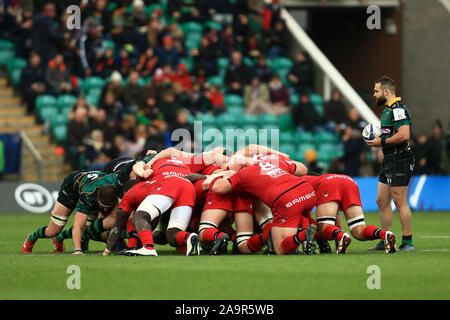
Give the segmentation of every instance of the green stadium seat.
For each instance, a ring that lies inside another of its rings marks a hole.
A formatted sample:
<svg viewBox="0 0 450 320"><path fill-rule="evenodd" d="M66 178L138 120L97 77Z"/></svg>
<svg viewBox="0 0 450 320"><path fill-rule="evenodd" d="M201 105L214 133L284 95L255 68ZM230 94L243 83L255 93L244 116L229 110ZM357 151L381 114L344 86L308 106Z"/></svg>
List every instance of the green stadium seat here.
<svg viewBox="0 0 450 320"><path fill-rule="evenodd" d="M310 94L310 100L312 104L319 104L323 105L324 104L324 100L323 100L322 96L321 96L318 94Z"/></svg>
<svg viewBox="0 0 450 320"><path fill-rule="evenodd" d="M54 96L50 95L41 95L36 98L36 111L39 113L42 108L46 106L57 107L57 100Z"/></svg>
<svg viewBox="0 0 450 320"><path fill-rule="evenodd" d="M293 65L293 63L291 59L284 57L278 57L280 58L275 58L273 61L273 68L276 70L281 70L279 69L288 70L292 69Z"/></svg>
<svg viewBox="0 0 450 320"><path fill-rule="evenodd" d="M225 70L228 66L230 59L225 57L221 57L217 59L217 64L219 69L221 70Z"/></svg>
<svg viewBox="0 0 450 320"><path fill-rule="evenodd" d="M219 85L221 87L225 86L224 85L224 81L222 77L220 76L210 76L209 78L208 76L207 82L211 85L209 86Z"/></svg>
<svg viewBox="0 0 450 320"><path fill-rule="evenodd" d="M299 132L295 133L294 137L296 145L297 144L303 144L307 143L308 144L312 144L315 142L314 137L314 136L311 132L305 131L303 132Z"/></svg>
<svg viewBox="0 0 450 320"><path fill-rule="evenodd" d="M224 100L226 107L235 106L243 106L244 104L242 97L238 96L240 95L229 94L227 95L225 95Z"/></svg>
<svg viewBox="0 0 450 320"><path fill-rule="evenodd" d="M300 101L300 97L298 93L292 93L290 96L290 102L291 106L295 106L294 107L298 105Z"/></svg>
<svg viewBox="0 0 450 320"><path fill-rule="evenodd" d="M258 119L255 115L251 114L244 114L241 118L241 124L243 127L246 126L252 126L257 128L259 127L259 123Z"/></svg>
<svg viewBox="0 0 450 320"><path fill-rule="evenodd" d="M10 76L13 74L13 71L17 70L21 71L23 68L27 66L27 60L20 58L12 58L14 59L10 59L7 64L7 70Z"/></svg>
<svg viewBox="0 0 450 320"><path fill-rule="evenodd" d="M227 113L231 115L232 115L238 119L239 119L243 116L244 108L240 106L232 106L227 108Z"/></svg>
<svg viewBox="0 0 450 320"><path fill-rule="evenodd" d="M62 142L66 141L67 137L67 126L65 125L61 125L54 127L52 131L56 141L58 142Z"/></svg>
<svg viewBox="0 0 450 320"><path fill-rule="evenodd" d="M295 157L296 151L296 149L294 145L290 144L282 144L281 142L279 150L281 152L289 155L291 159L294 157Z"/></svg>
<svg viewBox="0 0 450 320"><path fill-rule="evenodd" d="M247 66L252 67L253 67L254 63L252 59L248 57L244 56L246 57L243 57L243 61Z"/></svg>
<svg viewBox="0 0 450 320"><path fill-rule="evenodd" d="M81 90L85 93L88 93L90 90L95 89L102 89L105 84L105 80L99 77L95 76L91 76L84 79L83 86L83 90Z"/></svg>
<svg viewBox="0 0 450 320"><path fill-rule="evenodd" d="M50 120L51 128L53 128L57 126L67 125L68 121L68 119L67 115L60 113L58 113Z"/></svg>
<svg viewBox="0 0 450 320"><path fill-rule="evenodd" d="M200 33L200 35L203 31L203 25L197 22L186 22L182 24L181 27L185 35L185 36L194 33Z"/></svg>
<svg viewBox="0 0 450 320"><path fill-rule="evenodd" d="M50 123L53 119L58 113L58 109L53 106L46 106L41 109L40 108L39 115L41 120L44 121L50 121Z"/></svg>
<svg viewBox="0 0 450 320"><path fill-rule="evenodd" d="M324 143L331 143L333 144L338 142L335 135L329 132L325 131L321 132L319 132L314 135L314 138L315 142L318 146Z"/></svg>
<svg viewBox="0 0 450 320"><path fill-rule="evenodd" d="M280 132L279 137L280 145L283 144L287 144L294 145L295 143L294 135L290 132Z"/></svg>
<svg viewBox="0 0 450 320"><path fill-rule="evenodd" d="M230 114L226 113L221 113L217 118L218 123L220 127L222 127L230 125L237 126L238 124L238 118Z"/></svg>
<svg viewBox="0 0 450 320"><path fill-rule="evenodd" d="M318 146L318 160L321 161L328 162L337 157L338 157L338 151L336 145L332 143L323 143Z"/></svg>
<svg viewBox="0 0 450 320"><path fill-rule="evenodd" d="M77 100L77 97L67 94L63 94L65 95L60 95L57 99L57 101L58 109L61 110L65 108L65 107L69 107L73 105Z"/></svg>
<svg viewBox="0 0 450 320"><path fill-rule="evenodd" d="M261 128L266 128L267 126L274 125L278 127L278 119L276 116L269 114L263 114L258 117L259 124Z"/></svg>
<svg viewBox="0 0 450 320"><path fill-rule="evenodd" d="M214 126L212 127L217 127L217 121L216 117L210 114L206 113L202 114L199 114L195 120L197 121L201 121L203 127Z"/></svg>
<svg viewBox="0 0 450 320"><path fill-rule="evenodd" d="M0 50L0 66L2 66L7 65L8 61L12 60L13 59L15 54L14 50L11 50L7 49L5 50Z"/></svg>
<svg viewBox="0 0 450 320"><path fill-rule="evenodd" d="M205 27L210 27L208 28L214 29L219 31L222 30L222 26L221 24L217 22L212 20L209 20L204 23Z"/></svg>
<svg viewBox="0 0 450 320"><path fill-rule="evenodd" d="M105 38L102 42L102 44L105 49L109 49L110 48L114 50L112 51L115 51L116 45L114 41L106 39Z"/></svg>
<svg viewBox="0 0 450 320"><path fill-rule="evenodd" d="M285 114L281 114L278 118L278 123L281 131L288 131L290 132L294 130L294 127L292 119L292 114L290 113L283 113Z"/></svg>

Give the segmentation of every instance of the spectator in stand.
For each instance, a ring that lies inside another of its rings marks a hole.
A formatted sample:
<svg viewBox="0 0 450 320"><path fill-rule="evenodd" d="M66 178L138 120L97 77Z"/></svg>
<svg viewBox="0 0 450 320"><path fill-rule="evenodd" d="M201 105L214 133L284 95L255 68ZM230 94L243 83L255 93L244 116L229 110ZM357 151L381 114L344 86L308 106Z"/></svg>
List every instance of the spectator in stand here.
<svg viewBox="0 0 450 320"><path fill-rule="evenodd" d="M363 154L365 145L361 137L361 133L366 124L360 117L358 110L355 107L349 110L348 116L347 125L341 138L344 145L344 154L343 158L344 166L344 174L351 176L359 176L362 161L361 160L364 155Z"/></svg>
<svg viewBox="0 0 450 320"><path fill-rule="evenodd" d="M89 1L86 8L81 11L82 15L82 21L87 21L85 20L89 18L94 20L95 24L103 26L103 33L110 33L112 26L111 13L107 10L108 0L98 0L94 2Z"/></svg>
<svg viewBox="0 0 450 320"><path fill-rule="evenodd" d="M233 6L230 0L223 0L219 1L207 1L205 4L205 9L209 15L213 17L214 21L221 23L232 23L233 19Z"/></svg>
<svg viewBox="0 0 450 320"><path fill-rule="evenodd" d="M132 6L133 4L133 10L131 14L133 18L133 25L138 28L145 26L147 22L147 15L145 11L144 10L144 6L145 4L143 0L134 0Z"/></svg>
<svg viewBox="0 0 450 320"><path fill-rule="evenodd" d="M157 102L161 101L163 96L167 91L171 90L172 86L170 79L168 79L161 68L157 68L159 69L156 69L152 81L148 83L145 87L146 98L147 97L151 97L155 98Z"/></svg>
<svg viewBox="0 0 450 320"><path fill-rule="evenodd" d="M45 76L46 82L48 86L49 92L54 95L67 94L76 94L75 90L72 88L70 71L65 65L63 56L61 54L57 54L54 59L49 61Z"/></svg>
<svg viewBox="0 0 450 320"><path fill-rule="evenodd" d="M204 113L210 109L210 105L209 101L205 96L200 83L194 82L191 90L187 91L186 97L183 103L183 107L187 109L192 115L199 113Z"/></svg>
<svg viewBox="0 0 450 320"><path fill-rule="evenodd" d="M243 87L250 83L253 74L253 70L242 61L242 54L236 51L231 54L231 60L227 68L225 76L225 83L230 92L238 94L242 96L243 92Z"/></svg>
<svg viewBox="0 0 450 320"><path fill-rule="evenodd" d="M324 119L325 125L327 130L333 133L339 132L343 124L345 124L346 118L346 107L342 100L342 97L339 91L335 89L333 90L331 100L327 102L324 106Z"/></svg>
<svg viewBox="0 0 450 320"><path fill-rule="evenodd" d="M211 106L212 114L217 115L226 111L226 107L224 101L224 95L221 91L220 85L214 85L209 88L209 90L205 91L205 95L209 101Z"/></svg>
<svg viewBox="0 0 450 320"><path fill-rule="evenodd" d="M154 52L153 48L149 47L145 52L140 55L139 61L136 67L136 71L138 71L142 77L146 77L151 76L154 72L158 63L159 58L154 53Z"/></svg>
<svg viewBox="0 0 450 320"><path fill-rule="evenodd" d="M292 117L293 117L293 121L296 127L298 132L309 131L321 131L321 124L319 115L314 106L310 101L309 94L303 93L300 98L299 105L293 108Z"/></svg>
<svg viewBox="0 0 450 320"><path fill-rule="evenodd" d="M135 114L139 109L143 107L144 103L145 95L144 88L138 83L139 79L139 72L135 71L130 72L129 81L123 88L123 101L126 114L127 113Z"/></svg>
<svg viewBox="0 0 450 320"><path fill-rule="evenodd" d="M415 174L427 174L427 149L428 138L426 134L422 132L418 137L416 142L414 144L414 153L416 157Z"/></svg>
<svg viewBox="0 0 450 320"><path fill-rule="evenodd" d="M203 37L201 41L200 49L193 49L192 52L194 59L195 66L193 71L195 75L201 75L202 77L206 77L217 74L218 70L217 69L217 59L220 53L220 48L214 45L212 45L207 37Z"/></svg>
<svg viewBox="0 0 450 320"><path fill-rule="evenodd" d="M176 69L177 66L179 62L179 55L177 50L174 45L174 41L172 37L170 36L165 36L162 40L162 47L157 48L156 53L159 58L159 66L163 66L168 64L173 68L171 69Z"/></svg>
<svg viewBox="0 0 450 320"><path fill-rule="evenodd" d="M251 37L246 38L244 42L243 51L245 55L253 59L262 57L264 53L264 49L262 45L262 42L260 38L260 33L258 32L252 32L250 36Z"/></svg>
<svg viewBox="0 0 450 320"><path fill-rule="evenodd" d="M244 91L244 98L243 98L245 106L246 106L245 113L252 114L257 116L265 113L274 114L274 109L271 104L269 91L268 87L265 83L261 83L258 77L253 77L251 84L245 86Z"/></svg>
<svg viewBox="0 0 450 320"><path fill-rule="evenodd" d="M272 0L272 2L271 3L266 5L265 7L262 11L263 18L262 27L263 30L269 30L274 28L276 23L280 20L281 20L281 5L279 4L279 0Z"/></svg>
<svg viewBox="0 0 450 320"><path fill-rule="evenodd" d="M56 30L54 23L54 19L56 15L56 9L55 5L51 3L47 3L44 7L42 13L35 16L33 20L33 26L31 29L31 36L33 48L36 52L42 59L43 65L47 65L50 60L54 58L57 53L57 49L58 43L62 41L64 36Z"/></svg>
<svg viewBox="0 0 450 320"><path fill-rule="evenodd" d="M41 64L41 60L38 54L32 52L29 59L29 64L22 70L20 80L20 86L23 91L26 98L27 104L27 113L32 114L35 109L35 101L37 96L46 92L45 78L45 74L44 69Z"/></svg>
<svg viewBox="0 0 450 320"><path fill-rule="evenodd" d="M233 33L233 28L230 26L224 26L224 28L222 32L221 33L219 44L220 44L221 50L225 56L230 56L236 49L235 37Z"/></svg>
<svg viewBox="0 0 450 320"><path fill-rule="evenodd" d="M130 15L126 15L124 23L123 28L114 38L117 47L121 48L127 45L131 46L133 48L133 52L138 57L140 53L145 51L147 44L144 35L137 31L137 29L134 23L134 18Z"/></svg>
<svg viewBox="0 0 450 320"><path fill-rule="evenodd" d="M133 139L128 141L128 151L131 157L134 158L138 157L138 156L144 149L145 143L146 145L147 135L147 129L146 125L142 124L138 124L134 131L134 135Z"/></svg>
<svg viewBox="0 0 450 320"><path fill-rule="evenodd" d="M0 24L0 29L7 30L15 36L14 42L16 43L16 52L18 56L23 57L28 57L33 50L32 36L33 18L33 14L31 9L26 9L24 8L22 16L16 19L16 24L15 28L12 21L9 21L5 16L2 20L0 17L0 21L3 20ZM7 35L3 34L2 38L9 38ZM21 4L17 2L18 6ZM4 23L5 27L2 27Z"/></svg>
<svg viewBox="0 0 450 320"><path fill-rule="evenodd" d="M86 116L89 121L95 117L97 110L95 106L87 102L87 101L84 96L80 95L75 102L71 107L71 109L68 115L68 119L71 120L74 118L76 110L80 108L82 108L86 110Z"/></svg>
<svg viewBox="0 0 450 320"><path fill-rule="evenodd" d="M158 126L152 124L152 125L148 126L148 133L146 143L144 147L144 150L161 150L166 148L165 137L165 135L159 130Z"/></svg>
<svg viewBox="0 0 450 320"><path fill-rule="evenodd" d="M311 173L322 174L323 170L324 170L321 164L317 162L317 152L313 149L307 149L305 152L305 165L306 165L308 169L308 173Z"/></svg>
<svg viewBox="0 0 450 320"><path fill-rule="evenodd" d="M105 107L108 115L110 115L109 111L111 110L111 112L117 108L121 109L122 103L123 89L121 85L122 79L122 75L117 71L113 71L110 78L108 83L103 87L102 92L100 98L100 105L107 104L108 108ZM106 96L109 95L114 98L106 102ZM114 106L114 108L110 107Z"/></svg>
<svg viewBox="0 0 450 320"><path fill-rule="evenodd" d="M102 27L97 25L93 22L87 26L87 32L80 37L79 46L80 58L85 74L89 76L95 72L95 68L104 50L101 35Z"/></svg>
<svg viewBox="0 0 450 320"><path fill-rule="evenodd" d="M177 149L182 150L190 150L194 139L194 127L188 123L188 111L181 109L177 111L176 122L171 126L170 131L171 135L171 139L172 144L176 146Z"/></svg>
<svg viewBox="0 0 450 320"><path fill-rule="evenodd" d="M147 41L148 45L154 48L156 48L159 44L158 35L163 31L164 27L165 26L163 21L158 17L160 16L156 16L151 18L147 25L147 35L146 33Z"/></svg>
<svg viewBox="0 0 450 320"><path fill-rule="evenodd" d="M166 121L169 127L173 126L175 124L176 120L176 116L178 111L181 107L180 103L177 100L175 94L172 90L167 90L162 97L162 101L158 104L160 109L163 114Z"/></svg>
<svg viewBox="0 0 450 320"><path fill-rule="evenodd" d="M254 72L254 74L260 81L264 83L268 83L271 79L273 75L273 71L267 64L266 58L263 56L261 56L256 64L253 68Z"/></svg>
<svg viewBox="0 0 450 320"><path fill-rule="evenodd" d="M96 129L91 132L89 141L87 141L85 155L85 167L89 170L101 170L111 159L110 154L112 147L110 143L105 143L104 138L104 134L100 129Z"/></svg>
<svg viewBox="0 0 450 320"><path fill-rule="evenodd" d="M270 98L272 105L273 113L277 115L284 113L291 112L289 105L290 105L290 98L287 87L282 83L280 77L277 75L273 75L271 80L268 85Z"/></svg>
<svg viewBox="0 0 450 320"><path fill-rule="evenodd" d="M132 69L132 62L130 58L130 54L129 53L133 51L133 49L131 45L125 45L120 51L118 56L115 59L115 64L116 70L118 70L123 77L127 77L131 71Z"/></svg>
<svg viewBox="0 0 450 320"><path fill-rule="evenodd" d="M91 118L90 123L90 129L91 131L96 130L100 130L103 134L103 140L106 142L104 143L108 143L112 144L114 136L114 132L112 127L111 126L108 122L106 113L105 109L100 108L96 112L95 116Z"/></svg>
<svg viewBox="0 0 450 320"><path fill-rule="evenodd" d="M279 57L285 55L287 46L289 42L289 34L286 28L284 20L277 20L273 29L263 31L263 36L267 50L267 57L271 59Z"/></svg>
<svg viewBox="0 0 450 320"><path fill-rule="evenodd" d="M71 164L72 170L80 170L80 156L86 151L85 138L89 135L90 131L89 125L88 123L87 112L85 108L77 108L74 114L74 118L69 121L67 128L67 133L68 157Z"/></svg>
<svg viewBox="0 0 450 320"><path fill-rule="evenodd" d="M173 83L179 83L184 90L190 90L192 87L192 83L190 75L189 76L187 65L181 62L178 66L176 71L173 75L171 79Z"/></svg>
<svg viewBox="0 0 450 320"><path fill-rule="evenodd" d="M233 30L237 44L237 45L241 47L245 47L245 45L246 39L250 38L251 34L251 30L249 25L247 16L243 14L240 14L234 19L233 24Z"/></svg>
<svg viewBox="0 0 450 320"><path fill-rule="evenodd" d="M292 69L288 75L288 80L291 81L295 88L298 93L301 94L305 92L309 94L314 92L315 68L307 53L302 53L302 52L297 55L297 60Z"/></svg>
<svg viewBox="0 0 450 320"><path fill-rule="evenodd" d="M135 129L137 124L135 116L131 114L127 114L121 121L118 130L117 130L120 135L123 136L126 141L131 141L134 139L135 133Z"/></svg>
<svg viewBox="0 0 450 320"><path fill-rule="evenodd" d="M434 175L442 175L443 173L441 163L443 159L444 143L442 125L441 121L437 118L432 125L432 134L429 136L427 144L426 163L426 168L427 174Z"/></svg>
<svg viewBox="0 0 450 320"><path fill-rule="evenodd" d="M152 121L162 117L162 114L157 105L156 99L152 96L148 96L146 99L144 107L139 112L146 118L151 122Z"/></svg>
<svg viewBox="0 0 450 320"><path fill-rule="evenodd" d="M112 48L106 48L104 53L100 54L97 58L95 64L93 72L93 75L98 76L104 78L110 77L115 70L114 52Z"/></svg>

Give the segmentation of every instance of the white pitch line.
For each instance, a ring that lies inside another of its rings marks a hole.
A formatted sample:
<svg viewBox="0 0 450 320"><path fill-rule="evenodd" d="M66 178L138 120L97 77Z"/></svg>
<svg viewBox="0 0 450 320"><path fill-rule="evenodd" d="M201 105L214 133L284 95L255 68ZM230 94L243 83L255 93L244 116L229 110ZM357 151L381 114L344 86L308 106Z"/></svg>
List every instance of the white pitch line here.
<svg viewBox="0 0 450 320"><path fill-rule="evenodd" d="M430 239L450 239L450 236L422 236L419 238Z"/></svg>
<svg viewBox="0 0 450 320"><path fill-rule="evenodd" d="M418 250L416 251L425 252L448 252L448 250L446 249L426 249L424 250Z"/></svg>

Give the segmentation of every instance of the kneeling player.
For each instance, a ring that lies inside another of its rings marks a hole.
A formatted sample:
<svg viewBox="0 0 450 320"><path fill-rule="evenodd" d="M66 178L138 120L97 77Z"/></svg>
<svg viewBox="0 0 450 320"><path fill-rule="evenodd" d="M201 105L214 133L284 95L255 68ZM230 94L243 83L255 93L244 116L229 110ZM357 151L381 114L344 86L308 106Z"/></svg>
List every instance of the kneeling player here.
<svg viewBox="0 0 450 320"><path fill-rule="evenodd" d="M366 226L358 187L354 180L345 175L333 174L328 174L320 176L305 176L304 179L312 184L317 194L317 221L320 234L327 240L336 240L336 253L341 254L346 253L346 249L351 244L351 239L349 235L341 230L336 224L336 217L339 210L342 210L347 221L350 232L357 239L361 241L380 239L384 241L387 254L396 252L395 243L395 237L392 232L382 230L377 227L372 225Z"/></svg>

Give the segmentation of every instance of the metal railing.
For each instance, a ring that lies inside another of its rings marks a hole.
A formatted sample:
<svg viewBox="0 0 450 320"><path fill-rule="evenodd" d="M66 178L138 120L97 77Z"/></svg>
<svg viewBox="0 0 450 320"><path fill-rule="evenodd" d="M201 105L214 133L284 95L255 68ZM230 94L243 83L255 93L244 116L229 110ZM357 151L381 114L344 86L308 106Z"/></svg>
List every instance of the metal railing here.
<svg viewBox="0 0 450 320"><path fill-rule="evenodd" d="M27 149L31 154L33 156L34 160L36 162L38 169L38 173L37 171L38 177L38 181L42 183L43 177L43 162L42 157L38 150L35 147L26 134L22 131L20 131L20 134L22 141ZM22 181L23 179L23 163L22 165L20 177Z"/></svg>

